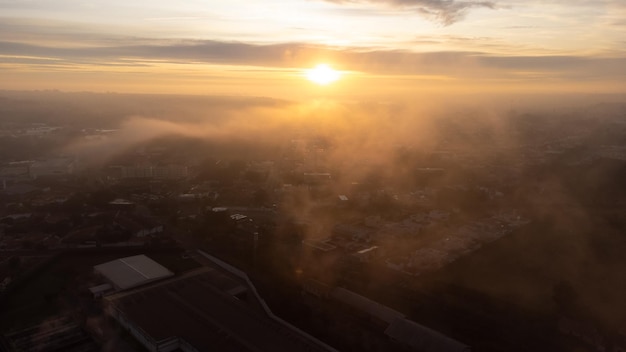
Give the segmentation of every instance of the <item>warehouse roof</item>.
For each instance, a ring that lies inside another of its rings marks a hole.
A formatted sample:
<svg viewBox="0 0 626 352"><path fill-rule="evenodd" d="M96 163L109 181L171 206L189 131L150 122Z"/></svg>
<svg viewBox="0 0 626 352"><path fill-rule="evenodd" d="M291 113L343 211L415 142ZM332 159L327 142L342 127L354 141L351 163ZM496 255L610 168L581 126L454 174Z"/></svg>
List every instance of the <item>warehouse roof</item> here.
<svg viewBox="0 0 626 352"><path fill-rule="evenodd" d="M469 347L457 341L438 332L428 328L410 320L400 318L393 321L384 333L394 340L400 343L410 347L416 350L427 352L466 352L471 351Z"/></svg>
<svg viewBox="0 0 626 352"><path fill-rule="evenodd" d="M138 255L119 259L94 266L95 270L104 276L119 290L123 290L139 286L151 282L166 278L174 275L171 271L144 255Z"/></svg>
<svg viewBox="0 0 626 352"><path fill-rule="evenodd" d="M365 312L378 319L385 322L390 323L398 319L401 319L405 317L403 314L393 309L348 290L340 287L336 287L331 291L330 296L335 299L363 312Z"/></svg>

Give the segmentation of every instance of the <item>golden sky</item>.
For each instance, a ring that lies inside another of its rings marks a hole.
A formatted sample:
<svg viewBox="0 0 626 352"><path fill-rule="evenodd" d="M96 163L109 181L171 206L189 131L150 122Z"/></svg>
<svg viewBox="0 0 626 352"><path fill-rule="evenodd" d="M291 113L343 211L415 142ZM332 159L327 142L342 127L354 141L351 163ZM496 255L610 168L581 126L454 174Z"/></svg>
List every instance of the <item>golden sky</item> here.
<svg viewBox="0 0 626 352"><path fill-rule="evenodd" d="M0 0L0 89L47 89L100 91L289 96L372 94L408 95L418 91L503 91L626 92L626 1L616 0L268 0L261 1L241 0L138 1L99 0ZM320 63L326 63L343 72L341 80L326 86L317 86L306 80L304 70Z"/></svg>

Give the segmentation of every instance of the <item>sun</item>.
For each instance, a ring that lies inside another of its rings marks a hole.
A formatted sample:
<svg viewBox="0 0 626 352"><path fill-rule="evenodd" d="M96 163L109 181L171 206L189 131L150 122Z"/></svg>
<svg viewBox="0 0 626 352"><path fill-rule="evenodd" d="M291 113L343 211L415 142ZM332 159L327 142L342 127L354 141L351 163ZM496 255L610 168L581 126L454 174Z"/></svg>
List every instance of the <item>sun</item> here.
<svg viewBox="0 0 626 352"><path fill-rule="evenodd" d="M342 74L339 71L335 70L328 65L323 63L317 65L313 68L306 70L305 74L308 80L317 84L322 85L327 85L336 81L340 79Z"/></svg>

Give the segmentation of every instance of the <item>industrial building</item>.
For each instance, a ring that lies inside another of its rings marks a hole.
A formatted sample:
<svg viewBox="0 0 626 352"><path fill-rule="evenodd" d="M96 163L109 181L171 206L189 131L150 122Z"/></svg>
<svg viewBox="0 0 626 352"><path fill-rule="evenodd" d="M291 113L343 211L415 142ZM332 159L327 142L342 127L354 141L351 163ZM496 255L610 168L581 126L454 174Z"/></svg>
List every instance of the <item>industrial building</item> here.
<svg viewBox="0 0 626 352"><path fill-rule="evenodd" d="M30 167L30 172L31 178L35 179L42 177L56 177L67 176L71 175L75 173L77 167L77 163L75 159L71 158L63 157L58 158L54 158L43 160L34 161Z"/></svg>
<svg viewBox="0 0 626 352"><path fill-rule="evenodd" d="M124 179L129 178L143 178L166 179L178 179L187 177L189 173L188 167L184 165L175 165L159 165L155 166L149 165L120 166L120 173L119 177Z"/></svg>
<svg viewBox="0 0 626 352"><path fill-rule="evenodd" d="M384 335L407 351L426 352L470 352L470 347L443 334L410 320L402 313L354 292L341 287L332 287L314 279L306 279L302 288L308 293L318 298L331 300L350 310L363 320L368 320L372 326L384 329Z"/></svg>
<svg viewBox="0 0 626 352"><path fill-rule="evenodd" d="M394 341L415 351L434 352L470 352L469 347L445 335L410 320L403 318L398 318L393 320L384 333Z"/></svg>
<svg viewBox="0 0 626 352"><path fill-rule="evenodd" d="M94 266L95 271L104 277L118 290L125 290L133 288L170 277L174 275L171 271L144 255L138 255L119 259L99 265Z"/></svg>
<svg viewBox="0 0 626 352"><path fill-rule="evenodd" d="M149 351L183 351L187 352L212 351L315 351L324 352L336 350L298 329L274 315L259 295L245 273L205 253L201 253L204 267L169 279L106 296L104 300L107 312L115 319ZM118 261L115 265L122 265Z"/></svg>

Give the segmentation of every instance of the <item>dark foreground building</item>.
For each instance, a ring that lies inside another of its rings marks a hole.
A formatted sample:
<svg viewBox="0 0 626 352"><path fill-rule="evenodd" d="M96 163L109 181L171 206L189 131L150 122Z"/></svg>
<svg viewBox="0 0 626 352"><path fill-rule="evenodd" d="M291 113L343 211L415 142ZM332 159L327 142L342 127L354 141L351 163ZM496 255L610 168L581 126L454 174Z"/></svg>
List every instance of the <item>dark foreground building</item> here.
<svg viewBox="0 0 626 352"><path fill-rule="evenodd" d="M118 293L105 297L109 314L114 318L150 351L226 351L334 351L336 350L275 316L264 303L245 274L210 256L201 253L203 260L213 266L207 266L181 276L147 286Z"/></svg>

